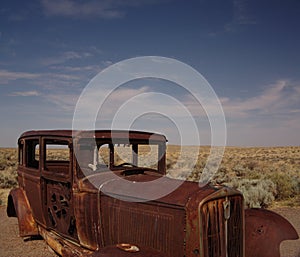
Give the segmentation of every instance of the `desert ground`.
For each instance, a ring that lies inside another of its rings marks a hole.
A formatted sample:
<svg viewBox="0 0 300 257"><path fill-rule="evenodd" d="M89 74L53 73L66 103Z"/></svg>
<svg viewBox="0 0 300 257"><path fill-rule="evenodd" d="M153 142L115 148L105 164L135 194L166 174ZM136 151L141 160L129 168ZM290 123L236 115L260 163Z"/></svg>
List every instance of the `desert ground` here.
<svg viewBox="0 0 300 257"><path fill-rule="evenodd" d="M212 183L222 184L236 188L244 194L246 205L245 207L259 207L271 209L288 219L300 234L300 147L226 147L222 161L218 167L218 171L211 178ZM0 148L0 256L12 257L37 256L58 256L50 251L44 241L36 238L27 238L23 239L18 236L18 224L16 218L8 218L6 215L6 204L7 194L10 189L17 186L16 178L17 160L17 149ZM201 180L201 175L205 169L209 171L210 168L217 164L218 156L210 156L211 147L202 147L190 146L184 149L178 146L168 146L167 157L167 162L168 176L196 181ZM281 246L281 257L300 257L300 240L283 242ZM189 168L190 159L193 154L199 156L193 166ZM210 167L206 167L206 160L211 157L212 163ZM64 152L53 150L53 155L64 155ZM221 151L216 151L218 155Z"/></svg>
<svg viewBox="0 0 300 257"><path fill-rule="evenodd" d="M8 218L6 214L6 206L0 206L0 241L1 245L0 250L0 256L3 257L58 257L47 245L43 240L35 238L34 239L28 238L22 239L18 234L18 225L17 218ZM296 229L300 236L300 220L299 216L300 208L298 207L278 207L273 209L273 210L289 220L293 225ZM281 245L281 257L300 257L300 240L287 241L284 241Z"/></svg>

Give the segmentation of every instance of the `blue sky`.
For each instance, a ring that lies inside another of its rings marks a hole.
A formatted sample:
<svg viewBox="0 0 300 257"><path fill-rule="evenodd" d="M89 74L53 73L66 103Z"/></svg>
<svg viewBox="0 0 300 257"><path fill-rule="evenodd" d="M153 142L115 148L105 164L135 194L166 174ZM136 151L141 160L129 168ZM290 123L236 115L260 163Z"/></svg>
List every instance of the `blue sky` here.
<svg viewBox="0 0 300 257"><path fill-rule="evenodd" d="M18 136L25 130L44 129L71 128L75 105L83 89L94 76L110 65L126 59L141 56L162 56L176 59L189 65L202 74L212 86L222 103L227 124L227 144L239 146L257 146L300 145L300 35L300 0L200 0L196 1L162 0L106 0L102 1L88 0L47 0L25 1L5 0L0 3L0 116L1 122L0 147L15 146ZM140 92L150 87L155 87L155 81L142 81L129 88ZM151 124L156 123L154 130L165 132L167 124L154 119ZM175 88L171 94L179 96L182 92ZM204 133L201 141L205 144L209 142ZM198 120L199 127L203 124ZM208 129L207 124L202 127Z"/></svg>

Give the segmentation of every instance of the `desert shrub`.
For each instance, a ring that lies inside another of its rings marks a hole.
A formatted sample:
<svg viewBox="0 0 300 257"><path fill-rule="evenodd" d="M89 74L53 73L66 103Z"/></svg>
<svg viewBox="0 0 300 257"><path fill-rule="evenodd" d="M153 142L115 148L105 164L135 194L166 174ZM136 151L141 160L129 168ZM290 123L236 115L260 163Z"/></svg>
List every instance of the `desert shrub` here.
<svg viewBox="0 0 300 257"><path fill-rule="evenodd" d="M190 167L192 168L191 172L188 177L187 180L192 181L198 182L200 179L203 171L205 167L205 162L202 160L198 159L194 167Z"/></svg>
<svg viewBox="0 0 300 257"><path fill-rule="evenodd" d="M300 194L300 176L295 175L291 177L291 184L295 195L299 196Z"/></svg>
<svg viewBox="0 0 300 257"><path fill-rule="evenodd" d="M17 168L17 151L16 149L12 149L0 148L0 171L2 171L7 169L11 167Z"/></svg>
<svg viewBox="0 0 300 257"><path fill-rule="evenodd" d="M284 200L295 196L299 194L300 188L300 179L298 176L287 174L288 173L276 172L278 173L273 173L268 175L269 179L273 181L273 182L276 186L276 193L275 198L279 200Z"/></svg>
<svg viewBox="0 0 300 257"><path fill-rule="evenodd" d="M0 148L0 162L4 161L3 160L9 165L14 165L17 160L17 149L11 148L12 149L8 148Z"/></svg>
<svg viewBox="0 0 300 257"><path fill-rule="evenodd" d="M235 178L235 175L232 175L228 170L226 167L221 167L216 174L215 173L211 181L214 184L223 184L229 182L234 178Z"/></svg>
<svg viewBox="0 0 300 257"><path fill-rule="evenodd" d="M255 170L251 170L246 176L247 178L252 179L264 179L264 174L262 172Z"/></svg>
<svg viewBox="0 0 300 257"><path fill-rule="evenodd" d="M256 179L254 180L246 179L242 179L236 178L238 179L235 179L230 182L224 183L228 186L236 189L242 192L244 196L245 202L246 207L251 208L264 208L268 206L273 202L275 198L274 195L276 191L276 187L274 183L269 179L261 180Z"/></svg>
<svg viewBox="0 0 300 257"><path fill-rule="evenodd" d="M235 165L232 169L233 173L234 171L235 173L238 177L245 177L247 174L247 170L243 165L239 164Z"/></svg>
<svg viewBox="0 0 300 257"><path fill-rule="evenodd" d="M263 177L263 173L259 168L258 164L256 162L252 162L251 160L251 162L244 164L245 165L239 164L235 165L232 169L232 170L235 174L237 177L253 179L262 179Z"/></svg>
<svg viewBox="0 0 300 257"><path fill-rule="evenodd" d="M0 171L5 170L6 166L7 166L5 161L6 160L2 159L0 161Z"/></svg>
<svg viewBox="0 0 300 257"><path fill-rule="evenodd" d="M0 172L0 188L12 188L17 186L17 172L11 168Z"/></svg>
<svg viewBox="0 0 300 257"><path fill-rule="evenodd" d="M17 167L17 151L16 149L4 148L0 148L0 188L8 188L15 187L17 184L17 171L16 173Z"/></svg>
<svg viewBox="0 0 300 257"><path fill-rule="evenodd" d="M253 161L250 161L246 163L245 166L247 168L252 171L253 170L259 166L257 162Z"/></svg>

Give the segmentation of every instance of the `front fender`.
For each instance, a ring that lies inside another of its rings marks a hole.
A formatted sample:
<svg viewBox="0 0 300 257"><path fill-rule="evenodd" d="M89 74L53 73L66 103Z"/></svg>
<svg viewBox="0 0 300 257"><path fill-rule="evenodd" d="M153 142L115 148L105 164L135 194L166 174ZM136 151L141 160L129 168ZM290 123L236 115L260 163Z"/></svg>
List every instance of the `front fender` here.
<svg viewBox="0 0 300 257"><path fill-rule="evenodd" d="M32 213L31 208L27 199L26 194L24 190L19 188L16 188L11 190L8 197L7 212L8 217L16 217L18 218L19 230L19 234L21 237L39 235L37 225L33 217Z"/></svg>
<svg viewBox="0 0 300 257"><path fill-rule="evenodd" d="M274 212L268 210L262 209L245 209L245 257L280 257L280 243L285 240L294 240L299 238L297 233L293 226L284 218L278 214Z"/></svg>

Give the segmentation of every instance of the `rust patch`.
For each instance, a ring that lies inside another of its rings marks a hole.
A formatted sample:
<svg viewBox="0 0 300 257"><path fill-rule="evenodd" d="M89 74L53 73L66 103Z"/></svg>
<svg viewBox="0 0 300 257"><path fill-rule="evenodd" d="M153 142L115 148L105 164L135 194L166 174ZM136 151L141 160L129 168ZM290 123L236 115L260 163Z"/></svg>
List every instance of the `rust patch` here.
<svg viewBox="0 0 300 257"><path fill-rule="evenodd" d="M39 235L37 225L32 215L32 212L27 200L25 192L21 189L20 188L16 188L11 190L8 198L7 215L10 217L16 217L18 218L19 230L19 234L21 237Z"/></svg>

